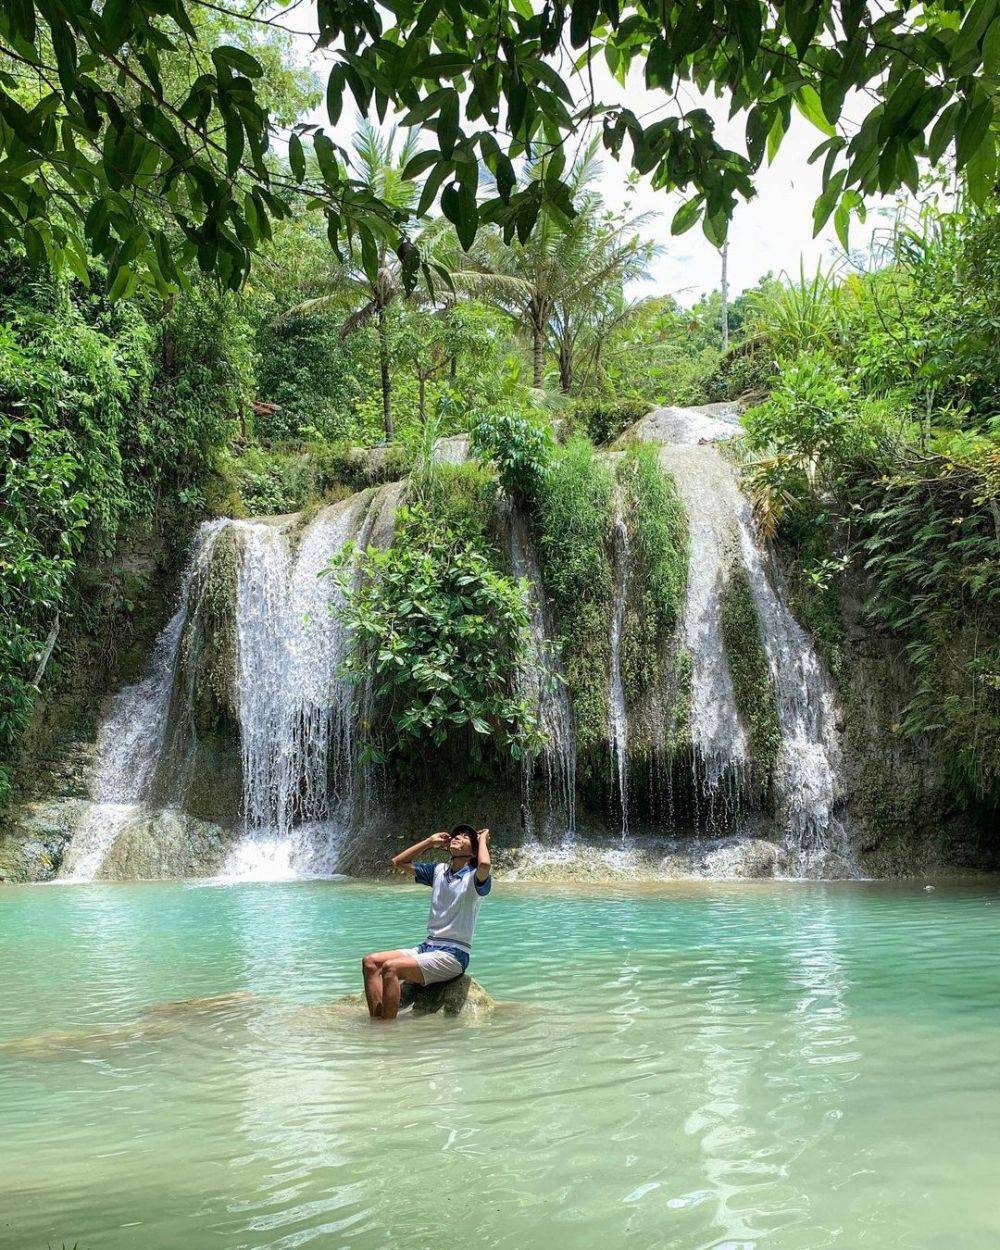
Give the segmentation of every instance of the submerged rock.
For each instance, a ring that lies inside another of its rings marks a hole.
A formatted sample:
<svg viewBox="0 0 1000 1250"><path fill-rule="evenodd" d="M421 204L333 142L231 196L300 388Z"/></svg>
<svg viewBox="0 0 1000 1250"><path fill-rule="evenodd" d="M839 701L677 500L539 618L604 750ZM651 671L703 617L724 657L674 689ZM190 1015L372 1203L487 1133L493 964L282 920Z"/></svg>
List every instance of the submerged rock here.
<svg viewBox="0 0 1000 1250"><path fill-rule="evenodd" d="M450 981L423 986L409 982L403 983L401 995L401 1009L412 1008L414 1015L421 1016L440 1012L447 1016L455 1016L464 1013L476 1016L486 1014L493 1010L495 1002L482 985L467 974Z"/></svg>
<svg viewBox="0 0 1000 1250"><path fill-rule="evenodd" d="M480 983L467 974L449 981L422 987L405 981L401 988L400 1010L420 1016L440 1013L452 1017L461 1015L474 1018L480 1018L491 1014L497 1006L496 1002ZM366 1009L365 997L361 992L344 996L328 1006L334 1009Z"/></svg>
<svg viewBox="0 0 1000 1250"><path fill-rule="evenodd" d="M493 858L510 880L528 882L578 883L623 885L684 880L738 880L787 875L791 870L790 855L781 846L764 838L740 836L718 838L695 837L608 839L567 839L558 843L531 842L511 851L501 851Z"/></svg>
<svg viewBox="0 0 1000 1250"><path fill-rule="evenodd" d="M133 1019L117 1024L70 1030L56 1030L0 1041L0 1055L37 1060L46 1057L56 1058L67 1052L96 1054L124 1044L156 1040L181 1032L193 1024L204 1023L214 1028L220 1020L231 1020L247 1010L258 1008L268 1001L248 991L231 991L218 994L155 1003L138 1013Z"/></svg>

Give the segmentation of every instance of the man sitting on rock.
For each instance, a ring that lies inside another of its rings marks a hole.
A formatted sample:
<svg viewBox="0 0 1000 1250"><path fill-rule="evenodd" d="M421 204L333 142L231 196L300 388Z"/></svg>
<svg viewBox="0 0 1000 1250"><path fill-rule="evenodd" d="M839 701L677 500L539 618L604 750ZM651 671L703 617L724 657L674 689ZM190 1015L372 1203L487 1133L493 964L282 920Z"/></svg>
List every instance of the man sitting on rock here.
<svg viewBox="0 0 1000 1250"><path fill-rule="evenodd" d="M371 1017L393 1021L399 1010L401 980L423 985L453 980L463 975L468 967L477 915L482 898L489 894L492 885L488 827L477 831L468 824L458 824L450 833L438 832L392 858L393 868L412 867L415 881L432 888L427 937L418 947L367 954L362 961L366 1001ZM413 862L416 856L434 847L447 847L451 862Z"/></svg>

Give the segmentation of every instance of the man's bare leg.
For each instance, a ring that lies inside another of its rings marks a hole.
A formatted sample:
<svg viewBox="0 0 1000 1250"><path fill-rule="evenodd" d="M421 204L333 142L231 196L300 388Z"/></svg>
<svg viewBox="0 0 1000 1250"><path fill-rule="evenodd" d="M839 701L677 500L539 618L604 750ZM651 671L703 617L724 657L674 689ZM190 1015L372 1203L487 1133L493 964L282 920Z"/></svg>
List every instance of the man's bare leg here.
<svg viewBox="0 0 1000 1250"><path fill-rule="evenodd" d="M372 1018L380 1017L382 1013L383 992L382 967L387 960L394 958L404 958L399 950L392 950L373 953L365 956L362 961L365 995L369 1013Z"/></svg>
<svg viewBox="0 0 1000 1250"><path fill-rule="evenodd" d="M392 957L384 962L381 967L382 992L380 1018L386 1021L394 1020L398 1014L401 988L400 982L404 980L423 985L423 975L418 962L415 958L397 953Z"/></svg>

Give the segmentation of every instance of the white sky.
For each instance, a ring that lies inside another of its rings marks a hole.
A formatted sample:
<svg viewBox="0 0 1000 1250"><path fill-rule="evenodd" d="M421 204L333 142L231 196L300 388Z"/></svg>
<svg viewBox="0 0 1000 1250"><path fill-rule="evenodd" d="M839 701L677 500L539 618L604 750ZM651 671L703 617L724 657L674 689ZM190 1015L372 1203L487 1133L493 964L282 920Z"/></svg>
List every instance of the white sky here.
<svg viewBox="0 0 1000 1250"><path fill-rule="evenodd" d="M821 186L822 160L809 166L807 157L825 136L793 108L792 123L772 166L763 165L754 180L758 194L748 202L739 201L729 232L728 275L731 298L769 272L798 274L801 259L808 272L843 255L831 219L818 237L812 238L812 208ZM658 213L645 233L663 246L663 253L653 261L650 280L633 285L631 296L670 294L687 306L720 284L721 260L718 250L703 236L700 223L678 238L670 235L672 214L693 192L669 193L652 189L645 179L630 197L632 213ZM634 68L624 90L611 78L602 61L594 63L595 95L607 104L624 100L639 118L655 110L662 117L667 98L663 92L646 90L641 67ZM728 120L728 100L702 97L690 86L681 90L686 107L706 107L715 121L718 141L742 152L746 114ZM598 186L608 205L617 209L625 203L630 145L626 138L620 164L601 149L602 173ZM851 222L851 249L866 248L873 231L886 223L877 203L869 203L867 223ZM324 88L333 57L326 53L311 53L311 41L300 39L296 42L303 60L313 69ZM332 134L348 150L356 119L349 93L345 93L343 116ZM299 29L315 29L311 3L294 11ZM330 130L324 104L307 119ZM891 209L891 201L881 201L882 208ZM574 80L566 79L575 93Z"/></svg>

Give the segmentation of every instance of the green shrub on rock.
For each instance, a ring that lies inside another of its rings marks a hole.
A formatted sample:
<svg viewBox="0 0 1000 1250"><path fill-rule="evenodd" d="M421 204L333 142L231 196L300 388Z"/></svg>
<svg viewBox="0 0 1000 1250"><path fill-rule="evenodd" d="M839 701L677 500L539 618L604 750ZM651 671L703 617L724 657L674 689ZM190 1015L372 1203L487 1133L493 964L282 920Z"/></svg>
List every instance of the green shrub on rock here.
<svg viewBox="0 0 1000 1250"><path fill-rule="evenodd" d="M578 399L573 406L573 417L578 427L582 429L596 445L605 445L611 443L631 425L645 416L652 406L649 401L640 397L618 398L596 398Z"/></svg>
<svg viewBox="0 0 1000 1250"><path fill-rule="evenodd" d="M466 462L459 464L441 463L436 465L433 475L425 486L422 499L430 514L438 524L453 531L457 538L482 548L488 546L495 531L498 486L496 478L488 469L474 462Z"/></svg>
<svg viewBox="0 0 1000 1250"><path fill-rule="evenodd" d="M371 760L406 765L431 745L438 748L460 737L476 754L489 742L497 752L517 758L537 745L538 733L529 705L516 691L515 676L526 655L528 618L520 587L496 568L488 552L441 523L423 503L399 509L393 540L385 550L347 548L335 566L345 596L342 610L354 640L344 670L359 685L370 678L374 712L366 753Z"/></svg>
<svg viewBox="0 0 1000 1250"><path fill-rule="evenodd" d="M733 684L736 705L746 734L751 759L757 780L762 789L767 788L781 742L776 693L761 635L761 628L748 575L742 563L737 560L731 569L723 593L721 616L722 638Z"/></svg>
<svg viewBox="0 0 1000 1250"><path fill-rule="evenodd" d="M535 499L542 488L552 454L552 432L538 422L517 414L490 412L475 415L472 427L472 450L481 460L494 462L503 487L511 494L529 500Z"/></svg>
<svg viewBox="0 0 1000 1250"><path fill-rule="evenodd" d="M586 439L575 437L555 453L538 499L536 515L544 584L553 604L557 628L561 636L564 665L573 708L580 773L583 777L606 736L610 655L609 628L613 586L612 562L610 554L614 504L614 482L612 470Z"/></svg>

